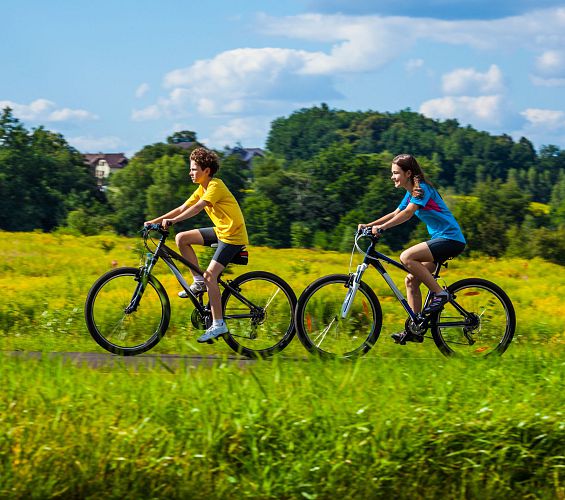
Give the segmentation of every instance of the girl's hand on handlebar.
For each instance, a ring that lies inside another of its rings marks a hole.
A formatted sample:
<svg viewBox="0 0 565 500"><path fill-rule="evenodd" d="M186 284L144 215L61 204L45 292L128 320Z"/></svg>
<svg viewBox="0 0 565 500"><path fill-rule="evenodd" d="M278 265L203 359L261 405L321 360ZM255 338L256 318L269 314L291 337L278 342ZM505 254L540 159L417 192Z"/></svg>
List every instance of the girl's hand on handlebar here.
<svg viewBox="0 0 565 500"><path fill-rule="evenodd" d="M374 226L370 229L372 229L372 234L379 238L382 236L383 230L381 226L379 225L375 226Z"/></svg>

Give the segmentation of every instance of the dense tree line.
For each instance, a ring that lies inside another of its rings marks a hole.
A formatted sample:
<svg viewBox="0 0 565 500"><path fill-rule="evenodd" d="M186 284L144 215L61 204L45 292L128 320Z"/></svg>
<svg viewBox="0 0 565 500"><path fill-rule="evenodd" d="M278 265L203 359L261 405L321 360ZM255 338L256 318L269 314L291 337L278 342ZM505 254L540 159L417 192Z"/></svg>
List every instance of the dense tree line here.
<svg viewBox="0 0 565 500"><path fill-rule="evenodd" d="M469 244L467 250L495 256L510 255L539 256L565 264L565 152L554 146L544 146L538 152L526 137L516 141L507 135L497 136L459 125L456 120L437 121L408 110L396 113L352 112L331 109L323 104L279 118L273 122L267 141L267 154L249 166L226 149L218 152L223 160L220 174L242 205L252 243L276 247L313 247L345 251L351 248L353 232L358 222L367 222L395 208L402 197L390 180L390 163L394 155L407 152L415 155L461 223ZM106 193L98 192L80 154L66 143L63 137L40 128L29 132L14 118L9 110L4 110L0 123L0 228L10 230L51 229L66 225L85 234L93 234L105 226L122 234L134 234L145 220L165 212L183 202L194 188L188 177L189 157L192 148L199 146L195 133L190 131L176 133L165 142L146 146L134 155L127 167L112 175ZM425 227L414 220L387 233L384 242L395 251L426 236ZM177 229L209 223L203 214ZM189 150L178 146L183 142L192 144Z"/></svg>

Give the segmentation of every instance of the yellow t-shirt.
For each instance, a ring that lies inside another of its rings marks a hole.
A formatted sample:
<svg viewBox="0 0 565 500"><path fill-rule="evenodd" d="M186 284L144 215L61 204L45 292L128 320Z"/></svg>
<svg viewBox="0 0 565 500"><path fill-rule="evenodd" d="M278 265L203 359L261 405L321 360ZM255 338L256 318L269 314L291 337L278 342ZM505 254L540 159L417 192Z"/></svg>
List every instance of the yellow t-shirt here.
<svg viewBox="0 0 565 500"><path fill-rule="evenodd" d="M206 212L214 224L216 234L219 240L225 243L237 245L244 245L248 244L248 237L242 212L240 207L235 198L221 179L212 178L209 183L206 190L200 185L185 203L188 208L201 200L205 200L210 204L205 207Z"/></svg>

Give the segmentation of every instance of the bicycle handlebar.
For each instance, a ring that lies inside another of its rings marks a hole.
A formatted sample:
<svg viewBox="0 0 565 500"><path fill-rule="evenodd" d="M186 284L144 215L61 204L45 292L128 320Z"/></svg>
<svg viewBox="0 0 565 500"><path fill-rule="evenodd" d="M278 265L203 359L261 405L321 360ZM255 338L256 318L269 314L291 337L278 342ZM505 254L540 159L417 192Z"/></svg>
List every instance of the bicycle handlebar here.
<svg viewBox="0 0 565 500"><path fill-rule="evenodd" d="M168 229L163 229L161 225L162 224L148 224L143 227L142 231L145 237L146 236L147 236L150 231L156 231L163 235L168 235L169 233Z"/></svg>
<svg viewBox="0 0 565 500"><path fill-rule="evenodd" d="M381 230L377 230L377 234L376 235L372 233L372 228L370 227L364 227L366 228L359 229L357 230L356 235L356 236L363 237L369 237L373 239L375 239L382 235L383 231Z"/></svg>

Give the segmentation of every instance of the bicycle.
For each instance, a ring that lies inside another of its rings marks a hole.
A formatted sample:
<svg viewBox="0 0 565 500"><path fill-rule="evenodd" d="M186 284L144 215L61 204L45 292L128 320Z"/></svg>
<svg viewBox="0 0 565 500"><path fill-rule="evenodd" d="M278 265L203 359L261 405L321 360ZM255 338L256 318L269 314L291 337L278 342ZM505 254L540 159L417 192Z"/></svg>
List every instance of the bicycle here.
<svg viewBox="0 0 565 500"><path fill-rule="evenodd" d="M299 339L309 352L324 357L354 358L366 354L378 340L382 326L382 309L377 295L361 278L370 265L376 268L408 315L405 325L406 331L423 336L430 330L432 338L442 354L448 356L465 355L481 357L505 353L515 333L516 319L513 305L507 294L496 284L482 278L465 278L446 287L451 295L450 301L440 310L428 315L414 312L401 292L386 271L383 261L409 273L403 265L375 249L378 238L367 228L356 233L353 250L365 254L363 262L358 265L355 273L330 275L317 279L306 288L299 298L295 314L295 322ZM447 267L447 262L436 262L434 278L439 280L441 267ZM371 238L366 252L359 247L360 238ZM429 290L422 311L431 299Z"/></svg>
<svg viewBox="0 0 565 500"><path fill-rule="evenodd" d="M204 272L189 262L165 244L169 232L156 223L143 228L143 242L147 252L144 264L140 268L124 267L111 270L100 277L92 286L88 293L85 305L85 319L90 334L101 347L112 353L125 356L138 355L151 349L162 339L169 325L171 314L170 302L165 288L151 272L160 258L172 272L194 306L190 321L195 328L204 330L212 324L210 305L204 302L204 294L194 295L174 261L178 261L200 275ZM293 315L297 297L291 287L280 276L264 271L251 271L225 282L220 275L218 282L223 289L221 299L224 318L228 324L229 332L223 336L225 342L237 353L250 358L263 358L271 356L285 348L294 337L295 331ZM244 248L230 263L247 265L247 252ZM155 247L154 251L149 246L148 239ZM159 235L152 239L153 232Z"/></svg>

